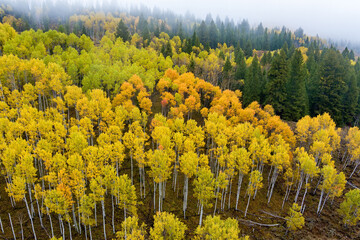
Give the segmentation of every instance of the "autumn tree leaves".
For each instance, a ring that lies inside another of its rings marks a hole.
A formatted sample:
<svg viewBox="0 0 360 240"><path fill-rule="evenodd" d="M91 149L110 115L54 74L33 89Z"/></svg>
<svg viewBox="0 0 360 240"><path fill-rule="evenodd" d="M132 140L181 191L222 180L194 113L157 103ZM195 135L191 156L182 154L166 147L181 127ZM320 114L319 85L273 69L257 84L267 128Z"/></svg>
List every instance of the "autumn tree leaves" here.
<svg viewBox="0 0 360 240"><path fill-rule="evenodd" d="M262 108L258 102L260 94L246 100L240 91L224 90L183 70L168 69L169 58L163 59L152 52L133 47L127 52L128 45L120 40L113 42L105 38L99 42L101 51L91 50L94 46L85 44L87 39L74 39L67 50L46 43L44 52L41 43L37 49L38 59L34 59L23 49L18 49L23 56L5 55L0 58L1 93L0 98L0 147L2 172L6 180L6 189L11 205L25 204L34 237L38 236L33 222L39 220L43 228L50 228L51 238L58 233L64 238L82 234L92 239L94 229L101 229L104 240L116 232L119 239L159 239L162 235L177 239L183 239L187 228L180 216L188 220L189 210L200 224L195 233L197 239L204 239L208 236L217 237L219 233L231 239L240 238L240 232L237 222L233 219L221 220L218 215L234 208L245 217L254 210L255 203L264 200L270 206L278 204L273 195L282 195L284 208L295 202L289 213L288 228L294 230L302 225L301 215L307 208L307 197L310 191L319 197L317 213L321 213L329 201L342 195L346 181L344 173L340 172L335 162L341 141L340 132L328 114L320 115L314 118L305 117L298 122L294 131L276 115L273 106L267 105ZM353 176L359 163L357 138L359 134L357 128L351 128L346 139L347 152L344 156L344 166L353 165ZM155 214L153 226L146 226L141 223L138 209L144 201L150 204ZM355 210L352 204L357 199L349 193L340 211L347 223L357 222L353 218ZM210 71L204 72L213 81L216 77L219 66L210 60L215 58L215 52L210 53L200 52L198 57L208 61ZM166 212L170 191L179 198L174 214ZM257 75L260 65L254 57L251 75ZM117 63L120 67L106 68L103 62ZM176 40L166 40L176 49ZM26 34L42 37L44 33L30 33ZM230 49L222 45L222 51L229 53ZM280 81L281 76L274 76L273 81ZM249 101L246 108L242 104L242 100ZM14 42L4 44L10 49ZM118 218L123 223L117 224Z"/></svg>

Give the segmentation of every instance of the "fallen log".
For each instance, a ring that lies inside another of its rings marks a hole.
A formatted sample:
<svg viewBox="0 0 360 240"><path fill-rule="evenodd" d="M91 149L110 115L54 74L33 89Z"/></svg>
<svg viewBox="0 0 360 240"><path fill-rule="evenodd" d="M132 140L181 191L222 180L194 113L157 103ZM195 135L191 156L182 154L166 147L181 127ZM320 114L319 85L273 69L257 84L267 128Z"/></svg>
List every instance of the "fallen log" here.
<svg viewBox="0 0 360 240"><path fill-rule="evenodd" d="M238 220L244 222L244 223L248 223L250 225L256 225L266 227L275 227L281 225L279 224L268 224L260 223L249 220L242 219L238 218Z"/></svg>

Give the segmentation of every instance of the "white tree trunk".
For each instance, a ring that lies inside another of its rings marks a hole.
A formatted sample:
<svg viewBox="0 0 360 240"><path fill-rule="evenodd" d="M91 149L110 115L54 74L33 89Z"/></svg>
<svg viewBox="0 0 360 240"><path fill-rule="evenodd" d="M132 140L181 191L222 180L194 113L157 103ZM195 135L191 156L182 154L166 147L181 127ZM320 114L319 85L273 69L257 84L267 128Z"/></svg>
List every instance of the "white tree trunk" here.
<svg viewBox="0 0 360 240"><path fill-rule="evenodd" d="M26 197L25 195L24 198L23 198L26 205L26 206L28 213L31 223L34 237L35 240L37 239L35 231L32 217L28 204Z"/></svg>
<svg viewBox="0 0 360 240"><path fill-rule="evenodd" d="M239 171L238 187L237 190L236 204L235 209L238 210L238 204L240 193L243 176L243 173L242 175Z"/></svg>
<svg viewBox="0 0 360 240"><path fill-rule="evenodd" d="M105 211L104 200L101 200L102 208L103 222L104 237L105 240L107 239L106 236L106 228L105 215L106 217Z"/></svg>
<svg viewBox="0 0 360 240"><path fill-rule="evenodd" d="M249 193L249 196L246 208L244 215L245 218L246 216L247 212L250 200L251 196Z"/></svg>

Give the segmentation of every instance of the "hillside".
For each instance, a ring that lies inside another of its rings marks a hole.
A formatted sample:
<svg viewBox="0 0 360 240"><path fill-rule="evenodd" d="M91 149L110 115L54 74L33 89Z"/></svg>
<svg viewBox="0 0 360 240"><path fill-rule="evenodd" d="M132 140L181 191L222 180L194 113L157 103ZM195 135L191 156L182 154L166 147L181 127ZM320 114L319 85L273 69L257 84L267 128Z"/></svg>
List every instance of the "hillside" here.
<svg viewBox="0 0 360 240"><path fill-rule="evenodd" d="M212 34L201 36L201 26L208 32L211 28L204 21L191 36L184 36L147 29L151 19L123 14L115 16L94 13L72 16L73 24L64 27L61 20L50 25L57 30L21 29L25 20L8 9L1 15L0 32L0 137L1 173L4 178L0 183L0 236L7 239L23 237L29 239L163 239L276 239L355 239L359 237L357 208L360 204L359 175L360 131L357 127L359 112L360 61L347 49L341 53L334 48L327 48L318 41L286 30L270 32L269 48L263 36L269 32L253 29L243 34L229 27L227 33L235 32L233 39L245 38L246 42L237 44L233 40L207 39ZM160 19L159 24L169 29ZM215 26L215 32L222 32Z"/></svg>

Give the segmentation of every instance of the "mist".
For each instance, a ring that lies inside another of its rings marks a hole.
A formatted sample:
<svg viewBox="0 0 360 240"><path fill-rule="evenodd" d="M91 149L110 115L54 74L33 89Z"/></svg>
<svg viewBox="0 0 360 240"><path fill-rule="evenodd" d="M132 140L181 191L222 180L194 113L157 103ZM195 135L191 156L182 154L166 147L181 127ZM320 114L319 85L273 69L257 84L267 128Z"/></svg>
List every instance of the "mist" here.
<svg viewBox="0 0 360 240"><path fill-rule="evenodd" d="M214 19L217 15L222 19L228 17L237 21L244 19L248 19L251 25L258 25L261 21L265 27L280 27L285 26L291 30L295 30L301 26L306 34L314 36L318 35L323 38L329 38L339 40L350 40L356 42L360 42L360 31L358 31L360 23L357 17L360 6L360 2L355 0L304 0L300 1L286 0L274 0L276 1L263 0L241 1L227 0L216 1L212 0L205 1L191 0L174 1L162 0L155 0L148 4L144 1L135 0L131 3L145 4L151 7L157 6L165 9L169 9L177 13L185 14L188 11L198 17L204 19L209 12Z"/></svg>
<svg viewBox="0 0 360 240"><path fill-rule="evenodd" d="M26 0L28 4L17 4L24 11L41 5L45 2L50 2L55 6L61 7L61 3L67 3L73 9L90 8L96 10L128 10L134 7L147 7L151 9L169 10L177 14L186 15L193 15L199 19L204 19L209 13L215 21L216 16L223 20L227 18L239 22L243 19L247 19L252 27L260 23L269 28L281 27L284 26L293 31L300 27L303 29L305 34L312 36L318 35L322 38L335 40L350 41L353 43L360 43L360 31L358 31L360 23L357 19L358 9L360 9L360 2L355 0L304 0L300 1L286 0L254 0L250 1L238 0L220 0L222 1L209 0L205 2L197 0L155 0L151 1L139 0L127 0L123 1L107 0L82 0L78 1L72 0ZM25 0L1 0L0 2L23 3Z"/></svg>

